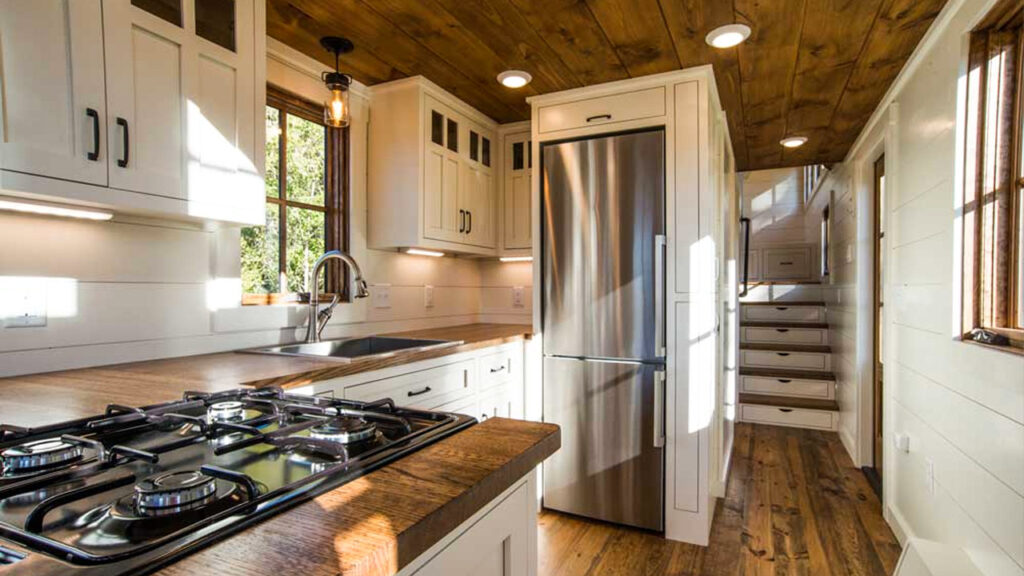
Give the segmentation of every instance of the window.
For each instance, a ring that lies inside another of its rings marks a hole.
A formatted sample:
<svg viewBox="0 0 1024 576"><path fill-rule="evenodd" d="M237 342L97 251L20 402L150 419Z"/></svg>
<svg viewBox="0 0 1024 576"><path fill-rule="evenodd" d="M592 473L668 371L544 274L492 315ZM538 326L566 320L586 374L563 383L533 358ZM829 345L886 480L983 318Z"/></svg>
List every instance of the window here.
<svg viewBox="0 0 1024 576"><path fill-rule="evenodd" d="M820 235L820 250L821 254L820 273L822 277L827 277L830 273L829 259L831 227L830 224L830 210L827 205L823 211L822 215Z"/></svg>
<svg viewBox="0 0 1024 576"><path fill-rule="evenodd" d="M347 130L328 128L323 125L322 106L268 86L266 114L266 225L242 229L241 245L243 304L264 304L301 300L310 290L312 264L327 250L347 250ZM320 287L323 292L346 295L344 272L332 261L322 278Z"/></svg>
<svg viewBox="0 0 1024 576"><path fill-rule="evenodd" d="M1024 349L1024 269L1022 235L1024 180L1024 114L1022 108L1024 37L1022 30L1024 7L1016 0L1002 0L971 35L970 56L967 79L964 158L963 239L963 333L981 328L1008 340L1010 345Z"/></svg>

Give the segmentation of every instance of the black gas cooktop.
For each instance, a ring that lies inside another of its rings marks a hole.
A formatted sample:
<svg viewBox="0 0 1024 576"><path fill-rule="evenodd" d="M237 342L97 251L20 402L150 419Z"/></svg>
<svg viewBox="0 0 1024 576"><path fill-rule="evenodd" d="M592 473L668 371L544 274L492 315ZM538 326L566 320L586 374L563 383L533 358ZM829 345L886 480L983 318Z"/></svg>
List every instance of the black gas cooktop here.
<svg viewBox="0 0 1024 576"><path fill-rule="evenodd" d="M181 401L139 408L111 405L103 415L33 430L0 425L0 576L100 575L145 574L257 521L342 484L475 423L475 419L460 415L399 408L389 398L371 403L289 394L273 389L237 390L215 394L187 393Z"/></svg>

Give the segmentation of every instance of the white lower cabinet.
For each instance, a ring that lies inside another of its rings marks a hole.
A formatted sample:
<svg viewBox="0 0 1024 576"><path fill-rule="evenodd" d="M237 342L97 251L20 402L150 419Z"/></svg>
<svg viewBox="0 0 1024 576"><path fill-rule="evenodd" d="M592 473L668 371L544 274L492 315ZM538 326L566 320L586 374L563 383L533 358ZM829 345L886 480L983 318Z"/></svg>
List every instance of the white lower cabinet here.
<svg viewBox="0 0 1024 576"><path fill-rule="evenodd" d="M531 576L536 573L536 491L533 472L493 501L430 549L399 572L399 576Z"/></svg>
<svg viewBox="0 0 1024 576"><path fill-rule="evenodd" d="M433 409L439 406L474 396L476 385L476 364L474 360L466 360L442 366L414 372L384 380L351 386L344 389L344 399L371 401L386 397L391 398L398 405L412 408Z"/></svg>

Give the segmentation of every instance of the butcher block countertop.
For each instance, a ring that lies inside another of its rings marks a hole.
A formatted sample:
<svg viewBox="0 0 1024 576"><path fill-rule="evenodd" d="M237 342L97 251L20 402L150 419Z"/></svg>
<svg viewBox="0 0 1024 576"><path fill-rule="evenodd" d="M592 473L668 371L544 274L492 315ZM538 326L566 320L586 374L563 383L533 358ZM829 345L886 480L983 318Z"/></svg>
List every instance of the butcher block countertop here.
<svg viewBox="0 0 1024 576"><path fill-rule="evenodd" d="M489 324L466 325L419 330L388 335L430 339L461 340L465 343L456 347L418 352L397 352L388 358L347 363L310 358L229 352L38 374L0 379L0 423L19 426L32 427L101 414L109 403L140 406L181 399L185 391L213 392L247 386L280 386L285 388L307 385L312 382L498 345L528 338L533 330L527 325Z"/></svg>
<svg viewBox="0 0 1024 576"><path fill-rule="evenodd" d="M203 574L244 574L248 576L279 576L291 573L306 576L386 576L396 573L520 479L560 447L560 431L556 425L497 418L489 419L288 511L276 515L221 542L186 557L156 573L160 576L179 576Z"/></svg>

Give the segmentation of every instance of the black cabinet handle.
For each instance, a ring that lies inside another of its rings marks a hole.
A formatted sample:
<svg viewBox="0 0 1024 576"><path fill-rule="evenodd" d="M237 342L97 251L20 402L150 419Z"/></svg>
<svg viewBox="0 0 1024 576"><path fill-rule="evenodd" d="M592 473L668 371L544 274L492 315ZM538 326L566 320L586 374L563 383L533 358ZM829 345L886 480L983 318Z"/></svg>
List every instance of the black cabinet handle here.
<svg viewBox="0 0 1024 576"><path fill-rule="evenodd" d="M504 365L496 368L491 368L490 371L492 373L497 373L502 371L507 367L505 366Z"/></svg>
<svg viewBox="0 0 1024 576"><path fill-rule="evenodd" d="M461 233L465 232L465 217L466 211L461 209L459 210L460 216L460 227L459 232Z"/></svg>
<svg viewBox="0 0 1024 576"><path fill-rule="evenodd" d="M792 409L786 408L779 408L780 411L785 413L789 413L793 411Z"/></svg>
<svg viewBox="0 0 1024 576"><path fill-rule="evenodd" d="M472 230L472 215L471 211L465 211L468 216L468 222L466 232L466 234L470 234Z"/></svg>
<svg viewBox="0 0 1024 576"><path fill-rule="evenodd" d="M790 353L784 352L777 352L778 357L779 356L786 357L790 355Z"/></svg>
<svg viewBox="0 0 1024 576"><path fill-rule="evenodd" d="M788 307L776 307L775 309L779 311L784 311L788 310Z"/></svg>
<svg viewBox="0 0 1024 576"><path fill-rule="evenodd" d="M93 129L92 140L93 142L92 151L87 153L87 159L90 161L98 161L99 157L100 137L100 133L99 116L98 111L92 108L87 108L86 113L87 117L93 120Z"/></svg>
<svg viewBox="0 0 1024 576"><path fill-rule="evenodd" d="M784 261L780 262L780 265L793 265L793 262L791 261Z"/></svg>
<svg viewBox="0 0 1024 576"><path fill-rule="evenodd" d="M431 391L431 387L428 386L423 389L418 391L410 391L406 394L410 397L412 397L424 394Z"/></svg>
<svg viewBox="0 0 1024 576"><path fill-rule="evenodd" d="M585 121L589 123L599 120L611 120L612 116L609 114L603 114L601 115L597 115L589 117Z"/></svg>
<svg viewBox="0 0 1024 576"><path fill-rule="evenodd" d="M122 158L117 161L117 165L122 168L126 168L129 164L130 152L130 138L128 122L126 119L119 117L116 120L116 124L122 128L124 148Z"/></svg>
<svg viewBox="0 0 1024 576"><path fill-rule="evenodd" d="M793 380L789 379L776 379L781 383L789 383Z"/></svg>
<svg viewBox="0 0 1024 576"><path fill-rule="evenodd" d="M776 331L780 333L787 333L789 330L790 329L782 328L777 328Z"/></svg>

